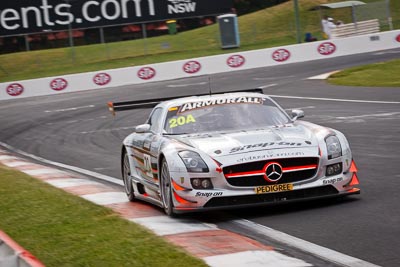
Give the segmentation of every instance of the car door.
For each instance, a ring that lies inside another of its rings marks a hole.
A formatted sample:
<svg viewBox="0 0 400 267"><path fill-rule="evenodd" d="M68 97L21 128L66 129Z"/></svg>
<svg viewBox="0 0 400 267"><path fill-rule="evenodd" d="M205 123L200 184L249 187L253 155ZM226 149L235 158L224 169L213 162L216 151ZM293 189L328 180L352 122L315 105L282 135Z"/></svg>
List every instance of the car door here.
<svg viewBox="0 0 400 267"><path fill-rule="evenodd" d="M155 184L158 182L158 167L157 161L160 142L161 141L162 123L161 121L163 112L162 108L156 108L150 115L147 123L150 124L150 131L144 134L143 138L143 144L141 148L143 155L143 164L141 165L141 169L142 177L150 183Z"/></svg>

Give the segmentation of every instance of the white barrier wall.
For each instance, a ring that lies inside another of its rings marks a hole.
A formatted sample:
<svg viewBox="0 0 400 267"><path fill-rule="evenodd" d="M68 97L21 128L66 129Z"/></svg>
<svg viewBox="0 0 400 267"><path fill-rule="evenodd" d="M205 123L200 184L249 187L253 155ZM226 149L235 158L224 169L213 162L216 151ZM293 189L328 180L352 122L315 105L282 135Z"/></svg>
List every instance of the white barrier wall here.
<svg viewBox="0 0 400 267"><path fill-rule="evenodd" d="M250 51L242 52L163 63L153 64L146 66L131 67L93 72L36 79L13 82L0 83L0 100L15 99L36 96L50 95L104 88L109 88L126 85L168 80L240 70L300 62L356 54L396 48L400 48L400 30L386 32L346 38L329 40Z"/></svg>

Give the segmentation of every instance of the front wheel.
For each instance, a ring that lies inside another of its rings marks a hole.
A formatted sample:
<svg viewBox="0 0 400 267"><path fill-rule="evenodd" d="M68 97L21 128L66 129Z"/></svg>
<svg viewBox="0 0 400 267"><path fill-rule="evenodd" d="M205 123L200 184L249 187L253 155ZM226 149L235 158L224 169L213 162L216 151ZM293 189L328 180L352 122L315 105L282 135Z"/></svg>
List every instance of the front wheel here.
<svg viewBox="0 0 400 267"><path fill-rule="evenodd" d="M167 162L165 161L167 160L163 159L162 164L161 170L160 189L161 197L163 204L164 209L166 214L169 216L174 217L175 215L174 211L173 210L174 206L172 196L171 180Z"/></svg>
<svg viewBox="0 0 400 267"><path fill-rule="evenodd" d="M132 185L131 173L131 169L129 159L128 153L124 149L123 156L122 169L122 173L125 191L129 201L133 202L135 199L134 191Z"/></svg>

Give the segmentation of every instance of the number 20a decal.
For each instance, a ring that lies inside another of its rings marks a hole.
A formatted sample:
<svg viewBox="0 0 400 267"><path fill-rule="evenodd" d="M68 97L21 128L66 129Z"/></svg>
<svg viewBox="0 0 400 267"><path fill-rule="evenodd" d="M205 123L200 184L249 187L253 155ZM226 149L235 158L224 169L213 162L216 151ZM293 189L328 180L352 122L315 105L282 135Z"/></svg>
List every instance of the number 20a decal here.
<svg viewBox="0 0 400 267"><path fill-rule="evenodd" d="M180 116L176 118L173 118L169 120L169 126L170 128L174 128L178 126L181 126L187 124L196 122L195 117L194 119L193 115L190 114L186 116Z"/></svg>

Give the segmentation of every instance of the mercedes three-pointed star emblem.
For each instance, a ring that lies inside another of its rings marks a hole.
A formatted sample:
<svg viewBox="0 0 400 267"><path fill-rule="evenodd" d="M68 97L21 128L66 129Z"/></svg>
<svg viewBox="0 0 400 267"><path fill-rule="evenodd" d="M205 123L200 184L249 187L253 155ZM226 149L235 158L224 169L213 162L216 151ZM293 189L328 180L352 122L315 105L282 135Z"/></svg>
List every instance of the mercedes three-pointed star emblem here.
<svg viewBox="0 0 400 267"><path fill-rule="evenodd" d="M270 182L275 182L279 180L282 176L283 172L282 167L281 165L275 162L272 162L267 165L265 172L266 176L266 180Z"/></svg>

